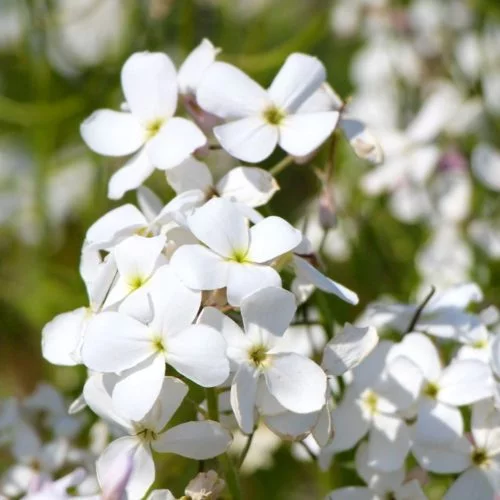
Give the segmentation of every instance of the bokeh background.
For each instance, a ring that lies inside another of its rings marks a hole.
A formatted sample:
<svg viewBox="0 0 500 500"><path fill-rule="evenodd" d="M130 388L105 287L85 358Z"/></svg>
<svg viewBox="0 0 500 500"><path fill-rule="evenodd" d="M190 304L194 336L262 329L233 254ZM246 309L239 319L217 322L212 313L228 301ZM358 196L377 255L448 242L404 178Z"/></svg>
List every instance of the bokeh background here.
<svg viewBox="0 0 500 500"><path fill-rule="evenodd" d="M40 380L49 380L71 397L78 395L85 374L77 368L54 367L41 359L40 334L43 325L58 313L79 307L88 301L78 271L81 244L88 226L106 211L126 201L136 201L132 193L118 203L106 199L107 180L123 160L95 156L82 144L78 124L96 108L117 108L122 100L119 77L122 62L134 51L166 51L177 65L205 36L223 50L219 58L237 65L266 86L291 51L313 53L326 64L330 85L352 105L353 113L383 137L387 129L404 130L428 97L431 84L443 80L455 87L466 103L475 102L469 122L460 131L443 130L432 139L440 154L431 174L420 182L425 199L403 190L395 202L396 187L379 196L371 196L361 189L360 180L375 167L355 156L345 138L337 141L332 192L336 225L323 241L321 255L332 277L359 293L360 305L355 308L323 295L317 299L322 313L332 324L353 321L369 302L386 295L402 301L413 300L429 283L450 284L474 278L482 287L490 302L500 306L500 249L498 192L475 178L470 167L474 151L481 143L500 148L500 3L496 0L57 0L0 0L0 397L29 394ZM292 458L284 444L267 464L244 481L247 498L317 498L321 490L356 481L354 470L335 468L317 478L316 468ZM315 170L325 167L326 150L308 166L292 165L278 178L282 188L271 202L271 211L306 227L317 244L323 239L318 222L318 197L323 187ZM159 479L176 491L197 470L185 460L166 460ZM173 194L158 170L146 183L166 202ZM271 166L283 156L279 152L265 163Z"/></svg>

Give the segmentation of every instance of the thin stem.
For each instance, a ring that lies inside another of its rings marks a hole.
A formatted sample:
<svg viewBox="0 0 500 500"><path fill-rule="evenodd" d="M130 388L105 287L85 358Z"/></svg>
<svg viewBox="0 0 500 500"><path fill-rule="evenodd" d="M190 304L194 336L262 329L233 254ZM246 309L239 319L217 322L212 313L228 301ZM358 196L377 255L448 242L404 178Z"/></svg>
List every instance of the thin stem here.
<svg viewBox="0 0 500 500"><path fill-rule="evenodd" d="M238 474L235 466L233 462L229 456L227 452L217 457L223 467L225 471L225 477L227 486L233 500L241 500L241 493Z"/></svg>
<svg viewBox="0 0 500 500"><path fill-rule="evenodd" d="M436 290L435 286L431 286L431 290L430 291L423 301L419 306L415 312L405 332L405 334L412 332L422 313L424 309L434 294Z"/></svg>
<svg viewBox="0 0 500 500"><path fill-rule="evenodd" d="M218 397L215 388L206 388L207 411L208 417L209 419L217 422L219 420Z"/></svg>
<svg viewBox="0 0 500 500"><path fill-rule="evenodd" d="M284 170L291 164L294 162L294 157L289 155L284 158L279 162L272 167L270 168L269 173L274 176L276 176Z"/></svg>
<svg viewBox="0 0 500 500"><path fill-rule="evenodd" d="M240 470L242 466L248 453L252 443L254 436L255 432L252 432L248 437L244 448L242 451L238 461L238 467Z"/></svg>

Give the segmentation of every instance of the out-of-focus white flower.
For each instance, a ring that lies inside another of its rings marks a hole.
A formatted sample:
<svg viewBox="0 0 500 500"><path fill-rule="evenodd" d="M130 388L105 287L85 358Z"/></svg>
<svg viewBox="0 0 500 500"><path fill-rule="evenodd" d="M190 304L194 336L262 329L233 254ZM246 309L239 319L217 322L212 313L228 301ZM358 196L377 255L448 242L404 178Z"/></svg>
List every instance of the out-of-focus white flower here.
<svg viewBox="0 0 500 500"><path fill-rule="evenodd" d="M490 370L487 364L476 359L462 359L454 361L444 369L439 358L439 353L428 337L419 333L410 333L403 338L402 342L392 348L388 356L388 371L399 383L404 390L418 393L416 413L417 418L414 430L414 439L418 442L428 442L432 443L457 440L463 432L463 419L458 408L493 396L493 381Z"/></svg>
<svg viewBox="0 0 500 500"><path fill-rule="evenodd" d="M413 453L422 467L430 471L439 474L462 473L443 497L447 500L465 500L471 498L493 498L500 487L500 415L498 411L493 405L491 399L474 404L472 411L471 429L472 443L465 437L445 444L439 441L432 443L414 444Z"/></svg>
<svg viewBox="0 0 500 500"><path fill-rule="evenodd" d="M227 287L227 296L229 304L238 306L244 297L266 286L281 286L281 277L270 265L271 261L295 248L302 239L301 233L284 220L274 216L268 217L249 228L247 221L234 204L222 198L213 198L188 218L188 225L193 234L205 245L184 245L177 249L171 259L171 265L186 285L197 290L212 290Z"/></svg>
<svg viewBox="0 0 500 500"><path fill-rule="evenodd" d="M184 118L174 117L178 94L176 69L170 59L164 53L154 53L145 52L132 54L122 68L121 78L122 86L129 111L98 110L83 122L80 129L83 139L93 151L106 156L124 156L135 153L133 157L117 172L111 178L108 192L109 198L120 199L126 191L137 188L153 171L155 166L161 169L167 169L178 165L197 149L206 143L206 138L197 126Z"/></svg>
<svg viewBox="0 0 500 500"><path fill-rule="evenodd" d="M112 472L118 458L125 455L132 456L132 470L126 486L126 491L131 498L141 498L155 479L155 466L152 456L152 449L161 453L175 453L190 458L202 460L214 457L224 452L231 442L231 435L217 423L210 421L188 422L163 430L179 407L188 392L187 384L173 377L163 377L160 393L153 407L142 419L135 421L123 417L114 411L110 392L116 380L94 374L86 383L84 393L88 405L102 418L121 427L128 435L112 442L104 451L97 462L97 472L99 481L102 487Z"/></svg>
<svg viewBox="0 0 500 500"><path fill-rule="evenodd" d="M426 500L427 498L423 492L419 482L415 479L406 481L404 466L394 471L382 473L369 464L369 452L367 443L363 443L357 448L355 459L356 471L365 482L368 487L346 487L335 490L328 495L327 500L382 500L388 497L392 497L398 500Z"/></svg>
<svg viewBox="0 0 500 500"><path fill-rule="evenodd" d="M236 158L253 163L262 161L272 153L278 144L289 154L299 157L305 156L312 152L330 136L338 122L339 113L335 111L301 112L300 107L320 86L326 78L325 68L318 59L304 54L296 53L289 56L267 91L237 68L226 63L215 62L205 73L197 92L197 102L205 110L230 122L214 127L214 133L225 150Z"/></svg>
<svg viewBox="0 0 500 500"><path fill-rule="evenodd" d="M85 365L91 369L106 373L120 373L120 377L112 391L113 405L120 413L138 421L150 410L161 391L166 362L186 377L205 387L212 387L223 383L229 374L229 364L225 354L225 342L219 332L205 325L192 325L201 304L201 294L190 289L183 285L169 266L165 265L156 271L149 284L146 305L141 301L138 307L134 304L131 311L134 317L118 312L102 312L95 317L88 327L82 349L82 358Z"/></svg>
<svg viewBox="0 0 500 500"><path fill-rule="evenodd" d="M480 182L487 188L497 192L500 192L500 152L488 144L481 143L473 151L471 159L471 163L472 171Z"/></svg>

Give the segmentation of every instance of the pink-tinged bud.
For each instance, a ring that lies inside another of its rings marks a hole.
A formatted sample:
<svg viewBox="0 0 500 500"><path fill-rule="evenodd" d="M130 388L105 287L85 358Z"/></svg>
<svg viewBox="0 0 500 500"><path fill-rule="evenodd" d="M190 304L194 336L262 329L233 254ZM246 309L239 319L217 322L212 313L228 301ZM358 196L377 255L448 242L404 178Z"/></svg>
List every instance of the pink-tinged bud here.
<svg viewBox="0 0 500 500"><path fill-rule="evenodd" d="M461 172L466 171L468 167L468 163L466 157L459 151L455 149L450 149L442 155L439 161L438 166L438 170L444 172Z"/></svg>
<svg viewBox="0 0 500 500"><path fill-rule="evenodd" d="M184 105L186 109L196 123L202 130L206 134L211 134L213 127L223 122L218 117L203 110L198 104L194 95L190 94L186 94L182 96Z"/></svg>
<svg viewBox="0 0 500 500"><path fill-rule="evenodd" d="M212 470L206 472L200 473L190 481L185 490L186 495L193 500L203 500L208 499L213 500L217 500L220 496L225 487L225 481L218 477L217 473Z"/></svg>
<svg viewBox="0 0 500 500"><path fill-rule="evenodd" d="M337 221L335 206L332 190L326 185L322 190L322 192L319 198L319 221L322 228L326 231L336 227Z"/></svg>

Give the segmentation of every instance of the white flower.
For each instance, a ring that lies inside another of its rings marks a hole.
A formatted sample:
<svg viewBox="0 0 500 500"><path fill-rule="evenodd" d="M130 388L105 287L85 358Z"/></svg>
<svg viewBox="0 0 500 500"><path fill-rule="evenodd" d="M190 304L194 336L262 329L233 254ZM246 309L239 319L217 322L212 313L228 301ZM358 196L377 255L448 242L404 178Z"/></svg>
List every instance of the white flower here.
<svg viewBox="0 0 500 500"><path fill-rule="evenodd" d="M497 192L500 191L500 152L487 144L481 143L473 150L471 158L471 165L472 171L480 182L487 188Z"/></svg>
<svg viewBox="0 0 500 500"><path fill-rule="evenodd" d="M389 371L405 390L419 393L414 437L417 441L434 442L455 440L463 434L463 421L461 413L457 407L470 404L492 396L493 392L493 382L488 365L476 359L454 360L446 369L442 367L438 351L428 337L419 333L410 333L405 336L401 343L392 348L387 361Z"/></svg>
<svg viewBox="0 0 500 500"><path fill-rule="evenodd" d="M404 467L402 467L390 472L382 473L369 464L369 452L367 443L362 443L357 449L355 458L356 470L359 475L366 483L368 487L347 487L338 489L331 492L326 500L382 500L386 498L393 498L396 500L426 500L427 498L423 492L417 480L412 480L405 483L405 472Z"/></svg>
<svg viewBox="0 0 500 500"><path fill-rule="evenodd" d="M278 184L271 174L265 170L255 167L249 167L239 166L232 169L217 182L214 182L213 176L206 164L193 158L190 158L178 166L166 172L167 180L177 194L192 190L201 190L207 199L216 196L221 197L248 207L258 207L266 204L279 189Z"/></svg>
<svg viewBox="0 0 500 500"><path fill-rule="evenodd" d="M79 485L87 475L86 471L82 468L78 468L59 479L54 481L42 478L39 484L35 486L35 491L30 491L27 495L23 497L23 500L66 500L72 498L67 492L68 489Z"/></svg>
<svg viewBox="0 0 500 500"><path fill-rule="evenodd" d="M119 456L131 455L133 463L131 475L125 488L130 498L141 498L153 482L155 475L155 466L152 456L152 449L161 453L173 453L197 460L204 460L218 455L224 452L231 442L231 435L216 422L208 421L182 423L165 431L164 429L184 399L188 391L187 385L175 377L162 377L158 398L149 412L140 420L128 419L114 411L110 393L115 381L102 375L94 375L85 383L84 394L88 405L102 418L122 428L128 435L112 442L104 451L97 462L97 474L101 487L109 477Z"/></svg>
<svg viewBox="0 0 500 500"><path fill-rule="evenodd" d="M207 246L197 245L182 245L172 256L171 265L186 285L197 290L213 290L226 287L229 305L238 306L244 297L261 288L281 285L280 275L269 265L272 260L288 252L298 245L302 238L301 233L284 220L276 216L267 217L249 229L247 221L233 203L221 198L214 198L187 218L189 228L196 237Z"/></svg>
<svg viewBox="0 0 500 500"><path fill-rule="evenodd" d="M278 144L288 153L294 156L305 156L313 151L331 135L339 119L339 113L335 111L325 111L310 113L302 112L298 109L319 87L325 79L326 71L321 62L314 57L298 53L289 56L267 91L237 68L226 63L217 62L211 65L204 75L197 92L197 102L205 110L230 122L214 127L214 133L224 149L233 156L242 160L254 163L262 161L270 155Z"/></svg>
<svg viewBox="0 0 500 500"><path fill-rule="evenodd" d="M239 425L244 433L252 433L255 423L254 409L260 399L270 395L283 407L292 412L302 414L317 412L325 405L327 384L325 375L321 368L308 358L281 348L280 339L293 317L296 309L294 295L280 288L267 287L248 296L241 302L241 311L244 327L244 331L233 321L215 308L205 308L202 312L200 321L213 326L222 331L228 346L227 353L232 365L232 371L236 371L231 388L231 405Z"/></svg>
<svg viewBox="0 0 500 500"><path fill-rule="evenodd" d="M328 375L338 376L342 375L358 365L370 354L377 344L379 339L376 329L373 327L359 328L348 323L346 323L341 331L334 336L328 343L325 348L323 357L322 366Z"/></svg>
<svg viewBox="0 0 500 500"><path fill-rule="evenodd" d="M494 498L494 493L499 491L500 487L500 415L498 411L492 404L491 400L485 400L474 405L472 410L471 431L473 443L462 437L457 440L447 443L438 442L420 443L414 445L413 452L419 463L422 467L432 472L439 474L462 473L444 496L444 500L467 500L471 498L486 499Z"/></svg>
<svg viewBox="0 0 500 500"><path fill-rule="evenodd" d="M108 197L115 199L121 198L126 191L137 188L153 171L155 166L161 169L171 168L179 164L198 148L205 144L206 138L197 126L184 118L174 117L177 104L177 77L174 65L164 53L134 53L123 65L121 77L123 91L126 99L128 111L97 110L81 126L81 133L84 140L93 151L106 156L123 156L135 153L125 166L113 175L109 183Z"/></svg>
<svg viewBox="0 0 500 500"><path fill-rule="evenodd" d="M185 287L167 264L156 271L149 285L150 312L138 308L142 321L118 312L103 312L96 316L89 326L82 350L82 357L85 365L94 370L106 373L121 373L120 378L113 391L113 405L116 410L134 420L139 420L152 406L160 393L165 369L165 362L171 365L180 373L204 387L211 387L221 384L229 375L229 366L225 353L225 343L219 332L205 325L192 325L200 306L201 294Z"/></svg>
<svg viewBox="0 0 500 500"><path fill-rule="evenodd" d="M336 431L332 443L322 450L320 459L322 466L326 465L331 454L352 448L368 431L368 464L384 472L394 471L402 466L410 448L410 432L400 413L412 404L415 395L410 391L402 390L400 384L385 371L387 354L393 344L388 340L379 343L369 356L353 370L353 378L339 406L333 410L332 416Z"/></svg>

